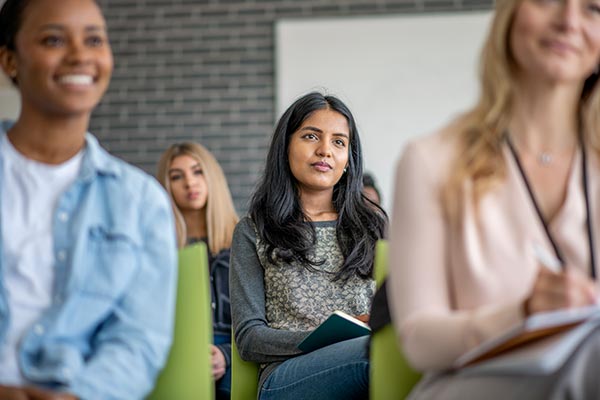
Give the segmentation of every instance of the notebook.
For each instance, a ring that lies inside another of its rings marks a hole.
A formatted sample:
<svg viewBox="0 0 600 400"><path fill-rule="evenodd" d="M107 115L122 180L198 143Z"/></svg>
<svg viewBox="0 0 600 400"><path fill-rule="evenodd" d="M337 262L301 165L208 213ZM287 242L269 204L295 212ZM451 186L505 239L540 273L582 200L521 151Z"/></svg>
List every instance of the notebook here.
<svg viewBox="0 0 600 400"><path fill-rule="evenodd" d="M368 325L357 319L341 311L334 311L329 317L300 343L297 347L304 352L309 352L328 345L350 339L371 334L371 330Z"/></svg>
<svg viewBox="0 0 600 400"><path fill-rule="evenodd" d="M561 365L575 349L578 344L600 323L600 309L598 305L534 314L522 322L494 338L487 341L460 357L454 364L454 368L462 368L470 366L481 369L508 370L519 369L519 365L540 372L546 372Z"/></svg>

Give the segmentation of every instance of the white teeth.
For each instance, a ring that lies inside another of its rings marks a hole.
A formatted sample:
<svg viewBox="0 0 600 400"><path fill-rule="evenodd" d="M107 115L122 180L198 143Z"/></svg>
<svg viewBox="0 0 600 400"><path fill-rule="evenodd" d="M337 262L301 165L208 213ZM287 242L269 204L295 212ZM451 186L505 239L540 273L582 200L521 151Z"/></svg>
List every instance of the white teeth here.
<svg viewBox="0 0 600 400"><path fill-rule="evenodd" d="M59 78L59 82L64 84L83 85L88 85L92 84L93 80L92 76L88 75L66 75Z"/></svg>

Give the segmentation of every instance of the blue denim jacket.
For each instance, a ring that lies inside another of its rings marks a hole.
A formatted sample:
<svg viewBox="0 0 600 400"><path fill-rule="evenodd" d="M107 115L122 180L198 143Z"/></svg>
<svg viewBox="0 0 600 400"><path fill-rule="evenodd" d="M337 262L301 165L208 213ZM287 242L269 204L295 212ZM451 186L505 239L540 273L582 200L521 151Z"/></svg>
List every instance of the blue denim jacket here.
<svg viewBox="0 0 600 400"><path fill-rule="evenodd" d="M86 137L86 148L79 175L75 182L59 199L53 218L53 231L56 265L53 304L24 336L19 349L19 366L27 379L40 385L70 392L84 399L139 399L150 391L158 372L165 363L172 337L176 283L176 246L173 221L169 200L159 184L146 174L107 153L89 132ZM0 258L0 341L4 341L10 321L2 271L3 257ZM11 124L4 122L0 127L0 134L4 134ZM0 236L0 254L2 254L2 240ZM0 156L0 177L3 162Z"/></svg>

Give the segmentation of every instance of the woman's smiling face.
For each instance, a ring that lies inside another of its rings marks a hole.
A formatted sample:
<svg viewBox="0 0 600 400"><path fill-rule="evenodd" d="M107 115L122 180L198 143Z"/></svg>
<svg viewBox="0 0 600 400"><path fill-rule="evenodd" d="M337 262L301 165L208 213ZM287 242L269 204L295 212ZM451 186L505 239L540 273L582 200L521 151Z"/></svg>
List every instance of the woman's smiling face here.
<svg viewBox="0 0 600 400"><path fill-rule="evenodd" d="M24 109L32 108L45 113L61 115L75 115L83 113L91 113L107 89L113 69L113 60L106 30L106 25L100 9L94 0L36 0L35 4L29 4L23 12L21 25L15 37L15 50L3 50L2 65L9 76L15 76L21 96Z"/></svg>
<svg viewBox="0 0 600 400"><path fill-rule="evenodd" d="M523 0L517 7L510 34L510 48L518 69L518 73L530 79L541 79L556 82L581 84L597 67L600 61L600 0Z"/></svg>

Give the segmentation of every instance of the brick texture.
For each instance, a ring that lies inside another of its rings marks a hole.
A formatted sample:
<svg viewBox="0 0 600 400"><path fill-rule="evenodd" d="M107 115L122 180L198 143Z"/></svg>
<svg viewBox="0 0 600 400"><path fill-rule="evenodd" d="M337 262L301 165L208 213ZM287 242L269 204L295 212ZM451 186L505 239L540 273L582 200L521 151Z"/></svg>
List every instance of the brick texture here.
<svg viewBox="0 0 600 400"><path fill-rule="evenodd" d="M274 24L277 19L289 17L300 18L358 16L449 11L454 12L491 9L492 0L159 0L103 0L101 4L107 20L115 58L115 69L112 82L108 92L92 118L91 129L109 151L153 174L161 152L173 142L189 140L200 142L212 151L225 170L238 212L246 212L248 199L262 168L275 117Z"/></svg>

